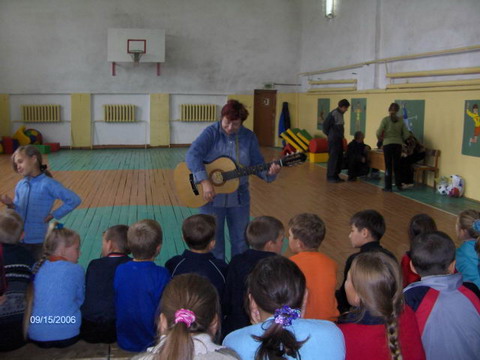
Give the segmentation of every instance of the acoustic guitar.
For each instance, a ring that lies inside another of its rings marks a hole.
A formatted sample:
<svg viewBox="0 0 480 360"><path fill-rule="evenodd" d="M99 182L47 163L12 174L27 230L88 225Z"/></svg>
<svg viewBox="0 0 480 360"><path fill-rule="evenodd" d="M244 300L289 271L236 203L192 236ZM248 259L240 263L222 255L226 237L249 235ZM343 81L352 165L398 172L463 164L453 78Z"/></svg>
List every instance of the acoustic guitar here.
<svg viewBox="0 0 480 360"><path fill-rule="evenodd" d="M239 183L239 177L252 175L268 169L274 163L284 167L288 167L305 162L306 158L306 153L294 153L283 158L272 162L246 167L238 168L233 160L227 157L220 157L210 163L205 164L206 171L208 176L215 188L215 193L231 193L237 190ZM188 207L200 207L207 203L203 197L203 190L201 185L195 183L194 177L184 161L178 164L174 172L174 182L178 196L183 204Z"/></svg>

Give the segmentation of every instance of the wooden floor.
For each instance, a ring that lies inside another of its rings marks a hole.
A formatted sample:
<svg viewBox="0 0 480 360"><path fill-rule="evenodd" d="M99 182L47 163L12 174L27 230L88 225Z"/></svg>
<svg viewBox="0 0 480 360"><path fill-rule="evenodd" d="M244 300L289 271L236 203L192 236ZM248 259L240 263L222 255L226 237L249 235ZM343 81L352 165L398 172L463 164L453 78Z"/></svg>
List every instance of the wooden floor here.
<svg viewBox="0 0 480 360"><path fill-rule="evenodd" d="M81 206L61 220L64 224L80 233L82 240L80 264L86 267L91 259L99 257L102 232L108 227L119 223L130 224L142 218L153 218L160 222L164 230L164 244L157 262L162 265L172 256L183 251L184 247L180 234L182 220L198 210L182 207L175 193L173 183L173 169L178 162L183 160L186 149L134 149L130 150L64 150L44 157L55 178L79 194L83 201ZM455 240L455 215L426 205L395 193L383 193L380 187L361 181L335 184L326 182L326 169L316 164L306 163L299 166L283 169L275 182L267 184L255 176L251 177L251 216L268 215L277 217L287 226L289 219L296 214L303 212L317 213L327 224L327 236L319 249L334 259L339 265L338 280L343 279L343 268L346 258L356 250L351 247L348 237L350 228L349 219L355 212L365 209L376 209L386 218L387 232L380 242L400 258L409 246L407 238L407 226L410 218L417 213L427 213L435 219L440 230L445 231ZM92 358L100 357L107 352L106 347L94 347L80 343L70 351L66 349L64 354L38 351L36 358L85 358L90 351ZM15 185L21 178L12 171L9 155L0 155L0 194L8 194L13 197ZM20 358L36 348L32 344L8 355L13 359ZM263 151L267 161L278 157L279 150L265 147ZM124 356L119 353L114 358L120 358Z"/></svg>
<svg viewBox="0 0 480 360"><path fill-rule="evenodd" d="M183 207L175 194L172 175L174 166L182 160L186 149L126 149L118 150L62 151L44 157L56 179L79 194L83 201L79 208L62 220L68 226L79 232L82 237L82 254L80 262L84 266L99 254L101 234L107 227L120 223L130 224L142 218L156 218L164 229L164 246L157 263L163 264L168 258L185 249L181 240L180 227L184 218L196 212L197 210ZM455 216L407 198L396 193L383 193L380 188L361 181L336 184L326 182L325 169L317 164L306 163L292 168L284 168L275 182L268 184L254 176L251 177L251 216L270 215L279 218L286 226L293 215L303 212L317 213L327 224L327 236L320 249L336 260L341 270L347 256L354 251L349 243L349 218L356 212L363 209L375 209L384 215L388 229L382 241L384 246L400 257L408 247L407 226L410 218L417 213L427 213L436 220L439 228L454 237ZM0 183L0 194L6 193L13 197L15 184L21 178L11 170L9 155L0 155L0 171L2 179ZM267 160L278 157L278 149L264 148L263 152Z"/></svg>

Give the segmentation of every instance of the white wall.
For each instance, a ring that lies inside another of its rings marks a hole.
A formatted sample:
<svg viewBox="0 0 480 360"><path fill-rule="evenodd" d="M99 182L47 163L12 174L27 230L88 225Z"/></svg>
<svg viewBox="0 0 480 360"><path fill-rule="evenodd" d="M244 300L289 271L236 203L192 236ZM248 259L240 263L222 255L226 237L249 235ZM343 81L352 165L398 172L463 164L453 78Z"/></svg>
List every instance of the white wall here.
<svg viewBox="0 0 480 360"><path fill-rule="evenodd" d="M475 45L479 44L478 18L480 13L480 0L338 0L337 15L332 19L328 19L323 16L323 1L315 0L301 0L302 10L301 21L302 25L300 66L301 72L311 72L384 58L451 49ZM480 51L463 54L443 56L396 62L387 64L369 65L358 68L312 76L311 79L358 79L357 89L385 88L387 82L384 75L388 72L416 71L478 66L480 59ZM463 79L463 76L441 78L440 80ZM305 87L307 77L302 78ZM430 78L424 78L420 81L430 81Z"/></svg>
<svg viewBox="0 0 480 360"><path fill-rule="evenodd" d="M181 111L180 106L183 104L216 104L217 121L220 119L220 113L222 106L227 102L227 95L193 95L171 94L170 99L170 140L171 144L191 144L200 133L208 126L212 124L211 122L183 122L178 120L181 118Z"/></svg>
<svg viewBox="0 0 480 360"><path fill-rule="evenodd" d="M147 94L94 94L92 97L92 119L93 145L140 145L149 144L150 132L150 121L149 117L150 109L149 102L151 97ZM135 116L136 122L132 123L108 123L104 122L103 104L116 104L135 105Z"/></svg>
<svg viewBox="0 0 480 360"><path fill-rule="evenodd" d="M0 0L0 93L64 93L79 92L102 93L192 93L201 94L246 92L261 87L266 82L292 83L298 70L297 58L299 49L300 15L297 2L292 0L83 0L24 0L20 1ZM166 62L162 65L161 76L156 77L156 64L141 64L137 66L128 63L118 64L116 77L111 76L111 64L107 62L107 28L158 28L166 30Z"/></svg>

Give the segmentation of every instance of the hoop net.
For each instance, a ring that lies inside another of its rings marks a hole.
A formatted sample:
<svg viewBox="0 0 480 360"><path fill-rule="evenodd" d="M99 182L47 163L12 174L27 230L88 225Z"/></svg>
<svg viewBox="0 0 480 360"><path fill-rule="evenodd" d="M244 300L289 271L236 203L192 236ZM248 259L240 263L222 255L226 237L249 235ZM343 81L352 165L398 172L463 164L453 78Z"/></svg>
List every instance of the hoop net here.
<svg viewBox="0 0 480 360"><path fill-rule="evenodd" d="M140 60L140 59L144 53L142 50L133 50L129 52L134 62L134 64L138 64Z"/></svg>

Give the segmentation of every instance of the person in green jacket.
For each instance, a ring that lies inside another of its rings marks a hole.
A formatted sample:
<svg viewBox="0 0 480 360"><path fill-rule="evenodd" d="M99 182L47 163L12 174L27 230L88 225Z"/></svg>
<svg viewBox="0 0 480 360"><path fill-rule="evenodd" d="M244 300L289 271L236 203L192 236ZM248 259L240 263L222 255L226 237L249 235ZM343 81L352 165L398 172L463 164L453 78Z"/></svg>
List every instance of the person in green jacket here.
<svg viewBox="0 0 480 360"><path fill-rule="evenodd" d="M383 190L390 192L392 191L392 171L395 175L395 183L399 191L403 191L401 183L399 166L402 148L402 145L409 136L409 131L401 118L397 116L400 107L396 102L389 105L389 116L383 118L376 134L378 139L383 141L383 147L385 163L385 185Z"/></svg>

